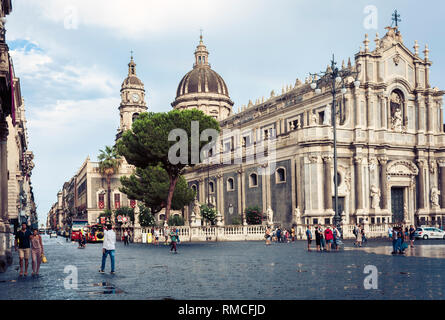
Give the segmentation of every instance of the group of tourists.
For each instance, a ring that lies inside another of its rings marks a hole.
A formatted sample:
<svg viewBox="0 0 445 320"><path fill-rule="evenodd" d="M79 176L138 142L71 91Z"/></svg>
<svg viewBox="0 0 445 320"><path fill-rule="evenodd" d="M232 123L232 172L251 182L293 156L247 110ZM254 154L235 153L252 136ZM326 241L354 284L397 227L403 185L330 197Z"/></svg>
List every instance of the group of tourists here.
<svg viewBox="0 0 445 320"><path fill-rule="evenodd" d="M334 225L323 228L320 224L315 227L315 231L316 251L320 252L327 251L338 251L341 245L343 244L341 240L341 232ZM313 235L309 224L306 229L307 245L307 250L312 252L311 245L313 239Z"/></svg>
<svg viewBox="0 0 445 320"><path fill-rule="evenodd" d="M272 241L274 242L283 243L287 243L294 242L296 238L296 232L294 227L293 227L289 230L285 228L282 229L281 227L275 227L272 231L270 227L267 227L265 233L266 245L270 245Z"/></svg>
<svg viewBox="0 0 445 320"><path fill-rule="evenodd" d="M19 251L20 276L28 276L28 271L29 259L31 255L32 261L32 276L39 276L40 265L44 256L44 250L41 236L38 229L35 229L31 232L28 228L26 223L22 223L21 229L16 233L15 240L15 251Z"/></svg>
<svg viewBox="0 0 445 320"><path fill-rule="evenodd" d="M131 231L128 227L127 229L123 229L122 241L124 242L124 245L129 245L131 239L132 239Z"/></svg>
<svg viewBox="0 0 445 320"><path fill-rule="evenodd" d="M353 231L355 238L354 246L361 247L365 244L367 243L367 238L365 232L365 230L363 226L359 224L358 224L354 226Z"/></svg>
<svg viewBox="0 0 445 320"><path fill-rule="evenodd" d="M409 247L414 248L415 233L415 229L413 225L404 228L402 224L401 226L389 227L388 232L389 237L392 241L393 249L392 254L405 254L405 250Z"/></svg>
<svg viewBox="0 0 445 320"><path fill-rule="evenodd" d="M175 251L173 252L177 253L177 244L180 243L179 234L179 229L175 228L171 228L167 226L161 231L163 231L164 239L164 245L170 245L171 249L170 251ZM153 227L151 230L152 238L152 243L155 245L159 245L160 233L161 230L157 227Z"/></svg>

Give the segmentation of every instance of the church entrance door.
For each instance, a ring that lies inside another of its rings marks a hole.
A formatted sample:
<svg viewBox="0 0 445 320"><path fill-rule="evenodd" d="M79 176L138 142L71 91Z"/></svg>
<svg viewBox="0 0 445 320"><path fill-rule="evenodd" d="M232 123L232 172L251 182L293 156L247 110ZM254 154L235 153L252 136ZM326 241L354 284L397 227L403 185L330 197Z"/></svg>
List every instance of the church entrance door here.
<svg viewBox="0 0 445 320"><path fill-rule="evenodd" d="M393 220L392 218L393 223L400 223L404 221L404 205L405 201L404 196L404 188L398 187L395 187L391 188L391 198L392 208Z"/></svg>

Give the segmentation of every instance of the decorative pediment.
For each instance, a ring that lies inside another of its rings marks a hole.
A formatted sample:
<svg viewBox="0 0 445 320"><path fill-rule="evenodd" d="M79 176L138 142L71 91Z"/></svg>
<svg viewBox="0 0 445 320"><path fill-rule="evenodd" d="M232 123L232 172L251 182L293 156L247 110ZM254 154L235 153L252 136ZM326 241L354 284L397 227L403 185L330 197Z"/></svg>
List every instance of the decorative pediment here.
<svg viewBox="0 0 445 320"><path fill-rule="evenodd" d="M394 161L389 164L387 169L387 173L388 175L399 176L407 176L418 175L419 171L417 167L413 162L406 160L397 160L399 161Z"/></svg>

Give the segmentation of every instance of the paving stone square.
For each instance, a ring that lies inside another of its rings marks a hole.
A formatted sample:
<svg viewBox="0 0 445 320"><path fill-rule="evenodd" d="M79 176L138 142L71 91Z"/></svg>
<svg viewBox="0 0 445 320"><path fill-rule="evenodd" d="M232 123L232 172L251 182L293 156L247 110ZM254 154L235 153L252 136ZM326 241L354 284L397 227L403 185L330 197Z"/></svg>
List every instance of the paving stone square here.
<svg viewBox="0 0 445 320"><path fill-rule="evenodd" d="M262 242L238 242L182 243L178 246L178 254L171 253L168 246L161 245L133 244L126 246L119 242L116 247L116 275L110 275L110 260L108 259L105 274L99 274L102 244L88 244L84 250L77 249L77 243L67 242L61 237L51 239L44 235L44 244L48 263L42 265L40 278L18 277L18 255L14 255L14 263L5 274L0 274L0 299L19 299L106 300L111 299L162 300L167 299L208 300L232 299L279 300L312 299L403 299L443 299L445 292L444 263L445 251L445 240L418 241L415 248L403 256L392 256L390 240L371 240L364 248L354 248L352 241L345 241L345 249L338 252L306 252L306 242L300 241L293 243L277 243L267 246ZM378 271L378 290L365 290L364 285L366 265L374 265ZM77 269L78 289L65 289L64 282L67 277L72 276L73 265Z"/></svg>

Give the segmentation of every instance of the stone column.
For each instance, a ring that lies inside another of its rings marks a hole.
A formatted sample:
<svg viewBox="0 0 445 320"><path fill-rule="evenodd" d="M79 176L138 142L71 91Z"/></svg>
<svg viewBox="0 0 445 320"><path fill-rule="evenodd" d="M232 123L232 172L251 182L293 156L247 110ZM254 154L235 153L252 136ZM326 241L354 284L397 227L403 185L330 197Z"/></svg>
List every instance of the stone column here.
<svg viewBox="0 0 445 320"><path fill-rule="evenodd" d="M364 209L363 200L363 181L362 166L363 158L360 156L355 156L354 161L355 159L356 169L356 184L357 204L357 211L361 211Z"/></svg>
<svg viewBox="0 0 445 320"><path fill-rule="evenodd" d="M382 95L379 95L378 101L379 101L380 110L381 114L380 117L380 122L378 125L378 126L383 128L387 128L387 123L386 118L387 120L386 111L386 105L385 98L382 93Z"/></svg>
<svg viewBox="0 0 445 320"><path fill-rule="evenodd" d="M324 166L324 175L325 177L324 188L325 210L332 210L333 208L332 195L332 179L333 179L331 171L332 157L330 156L323 156Z"/></svg>
<svg viewBox="0 0 445 320"><path fill-rule="evenodd" d="M439 189L441 192L440 196L440 200L441 208L444 209L445 207L445 159L441 160L438 161L439 165L439 170L440 168L439 175Z"/></svg>
<svg viewBox="0 0 445 320"><path fill-rule="evenodd" d="M419 168L419 191L418 208L420 209L424 209L425 207L425 186L424 179L425 181L424 169L426 166L426 160L422 159L418 159L417 161Z"/></svg>
<svg viewBox="0 0 445 320"><path fill-rule="evenodd" d="M388 209L388 194L387 181L388 183L387 176L387 164L388 158L386 157L379 157L378 159L380 163L381 167L380 184L381 182L381 208L384 210Z"/></svg>

